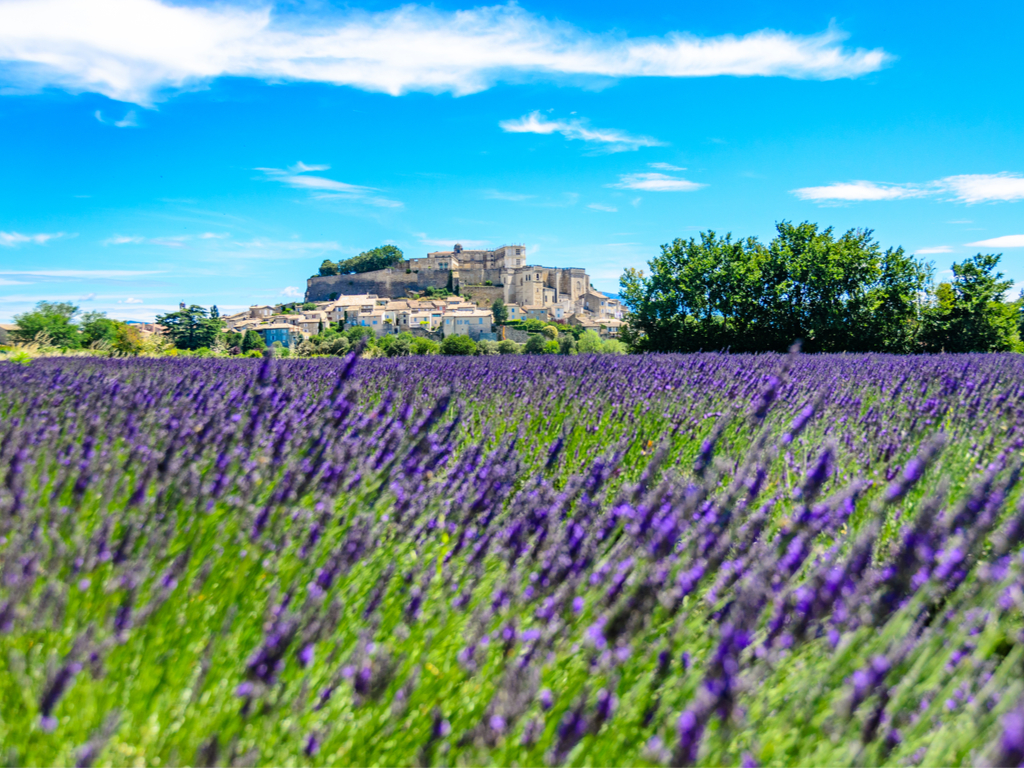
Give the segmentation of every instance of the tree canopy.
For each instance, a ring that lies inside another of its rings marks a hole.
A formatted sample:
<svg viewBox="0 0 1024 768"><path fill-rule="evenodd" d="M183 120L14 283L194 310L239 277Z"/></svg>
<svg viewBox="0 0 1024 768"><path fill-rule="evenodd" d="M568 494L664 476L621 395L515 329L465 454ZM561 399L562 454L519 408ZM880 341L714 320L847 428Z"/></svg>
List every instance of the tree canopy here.
<svg viewBox="0 0 1024 768"><path fill-rule="evenodd" d="M766 246L754 238L737 240L708 231L688 240L679 239L662 247L661 254L649 262L650 274L628 268L622 277L620 295L631 316L623 337L635 351L691 351L729 348L735 351L785 351L798 338L808 352L881 351L898 353L919 351L931 267L898 248L881 249L870 230L850 230L837 237L833 229L806 222L798 225L784 221L777 224L775 238Z"/></svg>
<svg viewBox="0 0 1024 768"><path fill-rule="evenodd" d="M222 319L209 317L206 309L197 305L191 305L184 309L157 316L156 322L163 326L176 347L183 350L194 350L214 347L224 323Z"/></svg>
<svg viewBox="0 0 1024 768"><path fill-rule="evenodd" d="M393 245L383 245L361 253L354 257L336 262L324 260L319 269L319 276L354 274L389 268L393 266L404 259L404 255L400 248Z"/></svg>

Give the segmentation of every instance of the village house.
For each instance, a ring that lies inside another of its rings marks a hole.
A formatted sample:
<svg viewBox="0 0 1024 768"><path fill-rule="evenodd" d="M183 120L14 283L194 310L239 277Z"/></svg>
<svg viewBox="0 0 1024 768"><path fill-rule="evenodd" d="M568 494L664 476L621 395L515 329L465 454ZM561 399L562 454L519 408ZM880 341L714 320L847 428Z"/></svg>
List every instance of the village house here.
<svg viewBox="0 0 1024 768"><path fill-rule="evenodd" d="M493 318L490 311L475 309L468 311L460 311L445 313L442 326L444 338L454 335L466 335L477 341L484 334L491 335Z"/></svg>

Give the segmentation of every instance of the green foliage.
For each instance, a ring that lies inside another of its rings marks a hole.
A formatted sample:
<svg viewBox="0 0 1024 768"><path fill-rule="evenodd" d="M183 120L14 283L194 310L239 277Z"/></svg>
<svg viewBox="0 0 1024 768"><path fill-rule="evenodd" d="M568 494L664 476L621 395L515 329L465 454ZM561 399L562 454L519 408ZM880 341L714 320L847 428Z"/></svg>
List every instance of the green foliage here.
<svg viewBox="0 0 1024 768"><path fill-rule="evenodd" d="M508 322L508 310L504 301L499 298L494 301L491 309L495 326L499 326Z"/></svg>
<svg viewBox="0 0 1024 768"><path fill-rule="evenodd" d="M17 341L32 342L40 338L47 338L52 346L76 349L81 346L79 327L73 323L80 309L72 303L39 301L34 310L14 316L14 320L20 329L11 333Z"/></svg>
<svg viewBox="0 0 1024 768"><path fill-rule="evenodd" d="M111 341L111 347L118 356L134 357L138 355L144 350L144 343L140 329L136 326L125 323L116 323L113 339Z"/></svg>
<svg viewBox="0 0 1024 768"><path fill-rule="evenodd" d="M553 325L549 324L541 328L541 333L549 339L552 340L557 340L559 335L558 328Z"/></svg>
<svg viewBox="0 0 1024 768"><path fill-rule="evenodd" d="M906 352L914 348L922 313L921 295L927 283L930 269L899 248L882 251L869 230L850 230L841 236L808 222L797 225L784 221L776 225L777 236L766 247L753 238L733 242L730 234L722 238L711 231L661 247L663 252L649 263L650 275L628 268L620 281L620 296L632 315L623 336L636 351L690 351L730 348L734 351L784 351L798 338L807 352L864 351Z"/></svg>
<svg viewBox="0 0 1024 768"><path fill-rule="evenodd" d="M524 346L523 352L527 354L542 354L546 352L545 348L548 341L542 334L537 333L535 334L531 334Z"/></svg>
<svg viewBox="0 0 1024 768"><path fill-rule="evenodd" d="M344 334L353 345L363 342L372 342L375 337L374 329L364 326L356 326L344 332Z"/></svg>
<svg viewBox="0 0 1024 768"><path fill-rule="evenodd" d="M410 332L403 332L397 335L388 335L380 339L377 346L389 357L397 357L408 356L414 354L413 348L414 346L415 338Z"/></svg>
<svg viewBox="0 0 1024 768"><path fill-rule="evenodd" d="M320 276L355 274L389 268L403 260L404 256L402 251L394 245L383 245L361 253L354 257L336 262L326 260L320 265L319 272Z"/></svg>
<svg viewBox="0 0 1024 768"><path fill-rule="evenodd" d="M519 354L522 352L522 345L510 339L503 339L498 344L498 351L500 355Z"/></svg>
<svg viewBox="0 0 1024 768"><path fill-rule="evenodd" d="M558 341L554 340L547 340L544 345L543 350L543 354L558 354L560 349Z"/></svg>
<svg viewBox="0 0 1024 768"><path fill-rule="evenodd" d="M440 346L440 353L443 355L475 355L477 348L476 344L470 337L460 334L456 334L448 337L443 340Z"/></svg>
<svg viewBox="0 0 1024 768"><path fill-rule="evenodd" d="M224 325L222 319L209 317L206 309L197 305L191 305L185 309L157 316L156 321L165 328L167 334L173 342L176 348L184 350L193 350L203 347L213 347Z"/></svg>
<svg viewBox="0 0 1024 768"><path fill-rule="evenodd" d="M1002 299L1013 283L996 270L1000 261L1000 255L978 255L952 265L954 276L952 283L941 283L936 289L933 302L926 313L922 340L927 350L935 352L990 352L1015 350L1020 346L1019 325L1021 321L1020 302L1005 303Z"/></svg>
<svg viewBox="0 0 1024 768"><path fill-rule="evenodd" d="M412 344L413 354L418 355L435 355L440 353L440 344L431 339L423 337L415 337Z"/></svg>
<svg viewBox="0 0 1024 768"><path fill-rule="evenodd" d="M241 349L243 353L247 353L256 352L261 354L266 348L266 344L263 338L255 331L250 329L246 331L242 340Z"/></svg>
<svg viewBox="0 0 1024 768"><path fill-rule="evenodd" d="M224 334L224 338L225 346L230 349L236 347L241 347L243 338L243 334L235 331L226 331Z"/></svg>
<svg viewBox="0 0 1024 768"><path fill-rule="evenodd" d="M477 342L477 354L482 356L493 355L498 355L499 353L497 341L483 339Z"/></svg>
<svg viewBox="0 0 1024 768"><path fill-rule="evenodd" d="M87 312L82 314L79 323L81 330L80 342L83 347L89 347L101 342L112 343L116 334L117 322L107 317L104 312Z"/></svg>
<svg viewBox="0 0 1024 768"><path fill-rule="evenodd" d="M433 299L443 299L453 295L448 288L436 288L428 286L426 289L419 294L420 298Z"/></svg>
<svg viewBox="0 0 1024 768"><path fill-rule="evenodd" d="M558 353L564 355L574 355L578 354L577 341L569 334L561 336L558 340Z"/></svg>
<svg viewBox="0 0 1024 768"><path fill-rule="evenodd" d="M578 352L581 354L593 354L601 352L602 341L597 333L592 330L586 330L580 336L578 343Z"/></svg>
<svg viewBox="0 0 1024 768"><path fill-rule="evenodd" d="M317 309L317 304L313 302L307 302L301 305L301 309L304 311L313 311Z"/></svg>

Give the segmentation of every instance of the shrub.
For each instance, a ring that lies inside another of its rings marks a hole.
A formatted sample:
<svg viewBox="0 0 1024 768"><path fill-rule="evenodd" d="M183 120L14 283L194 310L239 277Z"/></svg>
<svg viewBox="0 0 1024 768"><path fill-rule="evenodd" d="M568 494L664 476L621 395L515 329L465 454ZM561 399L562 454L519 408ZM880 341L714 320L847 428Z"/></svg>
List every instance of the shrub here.
<svg viewBox="0 0 1024 768"><path fill-rule="evenodd" d="M522 345L510 339L504 339L498 343L498 352L503 355L512 354L518 354L522 352Z"/></svg>
<svg viewBox="0 0 1024 768"><path fill-rule="evenodd" d="M476 353L477 347L476 343L470 338L464 335L453 335L444 339L440 347L441 354L446 355L472 355Z"/></svg>
<svg viewBox="0 0 1024 768"><path fill-rule="evenodd" d="M527 354L543 354L545 351L545 347L547 340L542 334L531 334L524 347L523 351Z"/></svg>
<svg viewBox="0 0 1024 768"><path fill-rule="evenodd" d="M477 342L477 354L482 355L495 355L499 354L498 345L497 341L484 339Z"/></svg>
<svg viewBox="0 0 1024 768"><path fill-rule="evenodd" d="M416 337L412 343L413 354L418 355L435 355L439 353L440 349L440 345L436 342L428 338L420 337Z"/></svg>

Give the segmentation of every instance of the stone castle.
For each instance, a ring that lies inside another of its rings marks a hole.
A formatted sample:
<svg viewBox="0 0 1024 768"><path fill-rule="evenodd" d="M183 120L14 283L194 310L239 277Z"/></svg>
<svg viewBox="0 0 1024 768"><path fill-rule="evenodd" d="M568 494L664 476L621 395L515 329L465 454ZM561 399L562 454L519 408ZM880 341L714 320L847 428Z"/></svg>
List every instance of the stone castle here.
<svg viewBox="0 0 1024 768"><path fill-rule="evenodd" d="M581 268L554 268L527 264L526 246L522 245L505 245L492 250L466 250L457 242L451 251L430 252L426 257L408 259L391 268L356 274L312 277L307 279L306 302L327 301L346 295L374 294L380 297L403 298L411 292L421 292L428 288L457 288L479 306L488 307L498 298L526 309L549 309L552 317L563 318L588 309L587 305L603 295L591 288L589 275Z"/></svg>

